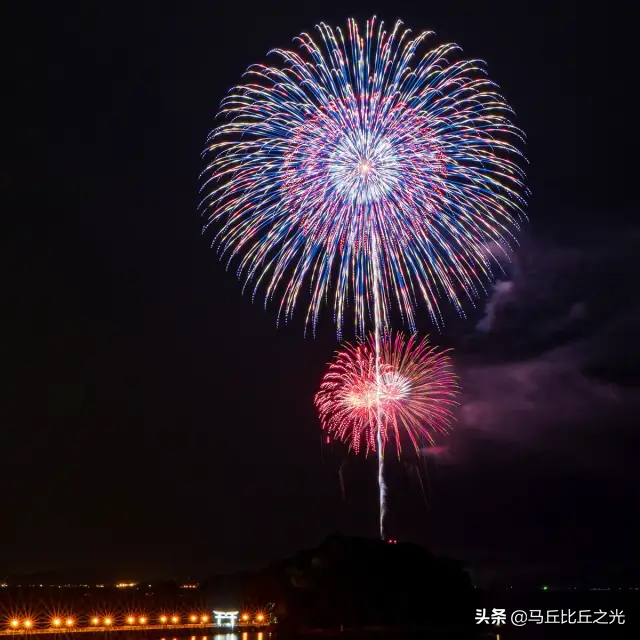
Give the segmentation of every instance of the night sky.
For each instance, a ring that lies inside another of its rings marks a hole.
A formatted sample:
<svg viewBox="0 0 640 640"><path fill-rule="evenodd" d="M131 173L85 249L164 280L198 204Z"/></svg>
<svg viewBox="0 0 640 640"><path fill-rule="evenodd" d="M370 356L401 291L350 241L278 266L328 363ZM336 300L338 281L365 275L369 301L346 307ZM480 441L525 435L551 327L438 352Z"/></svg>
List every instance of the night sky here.
<svg viewBox="0 0 640 640"><path fill-rule="evenodd" d="M252 302L203 236L197 207L202 148L222 97L248 66L321 20L334 24L375 14L392 23L398 17L415 30L435 29L435 42L456 41L468 57L483 58L528 136L530 204L518 251L485 302L464 320L450 313L445 331L435 333L423 311L420 329L444 347L453 347L463 390L456 432L416 466L390 461L390 534L466 560L477 571L496 575L533 570L596 572L638 566L640 413L638 260L640 228L636 215L637 149L632 140L637 116L630 100L635 70L620 3L599 4L596 12L577 2L379 2L220 3L111 2L13 3L3 21L10 68L3 81L5 100L18 107L3 128L18 145L3 156L3 308L0 507L0 574L48 569L95 568L131 578L194 575L256 567L318 543L333 530L374 537L378 532L374 460L346 460L343 497L338 474L345 451L324 448L312 398L337 343L329 312L324 314L317 338L305 338L301 312L288 327L276 328L276 309Z"/></svg>

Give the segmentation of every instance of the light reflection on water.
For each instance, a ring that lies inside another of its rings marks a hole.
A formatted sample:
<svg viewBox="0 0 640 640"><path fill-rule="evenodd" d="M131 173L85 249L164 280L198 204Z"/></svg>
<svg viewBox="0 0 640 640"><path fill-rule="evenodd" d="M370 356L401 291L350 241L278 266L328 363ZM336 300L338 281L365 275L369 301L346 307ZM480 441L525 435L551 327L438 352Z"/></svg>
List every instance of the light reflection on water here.
<svg viewBox="0 0 640 640"><path fill-rule="evenodd" d="M271 632L253 632L241 631L222 630L218 631L214 631L208 635L200 636L190 636L189 640L269 640ZM145 635L143 639L139 634L126 635L126 640L187 640L186 636L178 637L168 637L166 636L158 637L150 635Z"/></svg>
<svg viewBox="0 0 640 640"><path fill-rule="evenodd" d="M230 630L211 631L208 635L196 636L186 634L175 636L162 636L148 633L143 635L139 633L135 633L118 635L118 640L275 640L278 636L273 632ZM359 640L425 640L425 634L407 633L399 634L392 632L375 632L370 634L358 635ZM464 635L465 640L506 640L501 633L479 633L475 635ZM451 640L460 636L441 635L430 635L429 640ZM286 636L292 640L308 640L308 636ZM541 636L534 635L526 637L530 640L541 640ZM544 635L545 640L550 640L548 636ZM346 635L345 640L351 636Z"/></svg>
<svg viewBox="0 0 640 640"><path fill-rule="evenodd" d="M163 636L148 634L143 636L139 633L124 634L124 639L120 635L117 640L275 640L279 637L272 631L260 631L222 630L212 631L202 636L194 636L186 633L181 636ZM425 635L420 633L409 633L383 632L377 631L370 634L358 634L358 640L425 640ZM451 640L463 637L467 640L506 640L501 633L478 632L477 634L459 636L429 634L429 640ZM309 635L286 635L289 640L309 640ZM329 632L328 637L334 640L340 634ZM536 635L534 636L527 636L528 640L543 640ZM345 635L345 640L353 637L349 635ZM551 639L545 636L545 640Z"/></svg>

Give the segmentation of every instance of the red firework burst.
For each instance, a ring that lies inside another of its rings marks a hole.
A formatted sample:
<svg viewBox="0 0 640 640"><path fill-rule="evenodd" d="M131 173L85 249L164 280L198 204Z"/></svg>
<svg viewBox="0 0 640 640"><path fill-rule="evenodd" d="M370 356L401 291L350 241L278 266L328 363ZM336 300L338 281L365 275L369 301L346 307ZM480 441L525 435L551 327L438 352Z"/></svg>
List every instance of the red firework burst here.
<svg viewBox="0 0 640 640"><path fill-rule="evenodd" d="M364 446L367 452L376 450L377 431L380 427L383 446L391 439L395 441L398 453L402 450L402 433L406 434L415 449L419 449L421 439L433 443L433 432L448 432L454 416L452 412L459 389L448 352L439 350L430 344L428 338L420 340L415 334L407 338L399 333L383 337L381 341L379 366L376 368L376 351L375 338L372 334L367 340L345 345L330 364L315 399L323 429L335 438L346 442L357 454Z"/></svg>

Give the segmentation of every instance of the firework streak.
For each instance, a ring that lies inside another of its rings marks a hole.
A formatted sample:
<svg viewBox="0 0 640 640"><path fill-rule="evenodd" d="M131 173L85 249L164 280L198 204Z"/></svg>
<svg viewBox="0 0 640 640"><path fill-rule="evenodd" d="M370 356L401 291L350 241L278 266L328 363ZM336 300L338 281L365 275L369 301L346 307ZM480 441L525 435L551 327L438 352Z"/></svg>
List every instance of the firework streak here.
<svg viewBox="0 0 640 640"><path fill-rule="evenodd" d="M442 324L441 301L446 298L461 315L464 301L480 297L500 254L509 255L525 202L523 159L518 147L524 135L510 122L511 111L478 61L455 60L460 49L451 43L421 52L429 31L412 38L399 21L390 32L372 17L361 32L355 20L349 20L346 31L319 24L317 42L307 33L296 39L297 51L276 49L277 66L254 65L247 70L247 82L232 89L220 107L221 124L210 133L205 153L209 163L203 174L203 208L209 224L218 224L214 242L229 264L236 260L238 276L256 293L264 288L265 300L279 299L279 320L289 320L300 300L306 307L306 325L315 329L323 303L330 303L340 338L347 313L352 314L356 334L362 338L373 323L378 417L371 415L367 446L376 428L382 524L384 508L383 452L387 432L414 423L407 414L388 424L386 389L380 379L384 374L382 336L389 332L391 312L395 308L413 333L418 305L423 303L436 326Z"/></svg>

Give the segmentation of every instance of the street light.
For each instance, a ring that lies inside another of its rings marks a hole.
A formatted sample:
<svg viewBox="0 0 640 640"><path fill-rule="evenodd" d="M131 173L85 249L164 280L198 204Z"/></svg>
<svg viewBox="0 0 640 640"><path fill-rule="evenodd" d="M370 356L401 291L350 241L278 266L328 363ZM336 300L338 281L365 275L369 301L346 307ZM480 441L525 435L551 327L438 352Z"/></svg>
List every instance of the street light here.
<svg viewBox="0 0 640 640"><path fill-rule="evenodd" d="M15 619L13 619L10 624L11 624L12 627L15 628L19 626L19 620Z"/></svg>
<svg viewBox="0 0 640 640"><path fill-rule="evenodd" d="M167 622L167 617L163 615L163 616L160 617L160 621L163 625L164 624Z"/></svg>
<svg viewBox="0 0 640 640"><path fill-rule="evenodd" d="M70 618L66 620L66 624L69 628L70 627L74 625L74 620Z"/></svg>
<svg viewBox="0 0 640 640"><path fill-rule="evenodd" d="M95 617L92 620L92 624L97 625L99 622L99 618Z"/></svg>
<svg viewBox="0 0 640 640"><path fill-rule="evenodd" d="M30 628L32 625L32 621L28 619L24 621L24 625L26 628Z"/></svg>
<svg viewBox="0 0 640 640"><path fill-rule="evenodd" d="M197 621L197 616L193 615L190 616L190 620L193 624L194 623Z"/></svg>
<svg viewBox="0 0 640 640"><path fill-rule="evenodd" d="M257 621L262 622L264 619L264 615L261 613L256 616Z"/></svg>
<svg viewBox="0 0 640 640"><path fill-rule="evenodd" d="M205 615L201 617L201 619L203 623L205 623L209 621L209 617Z"/></svg>
<svg viewBox="0 0 640 640"><path fill-rule="evenodd" d="M112 623L112 622L111 618L107 617L106 619L105 617L104 624L107 625L111 625Z"/></svg>
<svg viewBox="0 0 640 640"><path fill-rule="evenodd" d="M127 623L131 625L135 623L135 619L131 616L127 618Z"/></svg>
<svg viewBox="0 0 640 640"><path fill-rule="evenodd" d="M171 619L172 623L177 624L179 622L179 618L177 616L173 616Z"/></svg>
<svg viewBox="0 0 640 640"><path fill-rule="evenodd" d="M61 620L58 618L56 618L52 620L53 627L54 626L59 627L61 624Z"/></svg>
<svg viewBox="0 0 640 640"><path fill-rule="evenodd" d="M141 617L139 620L140 625L141 624L145 624L147 620L146 619L145 617Z"/></svg>

